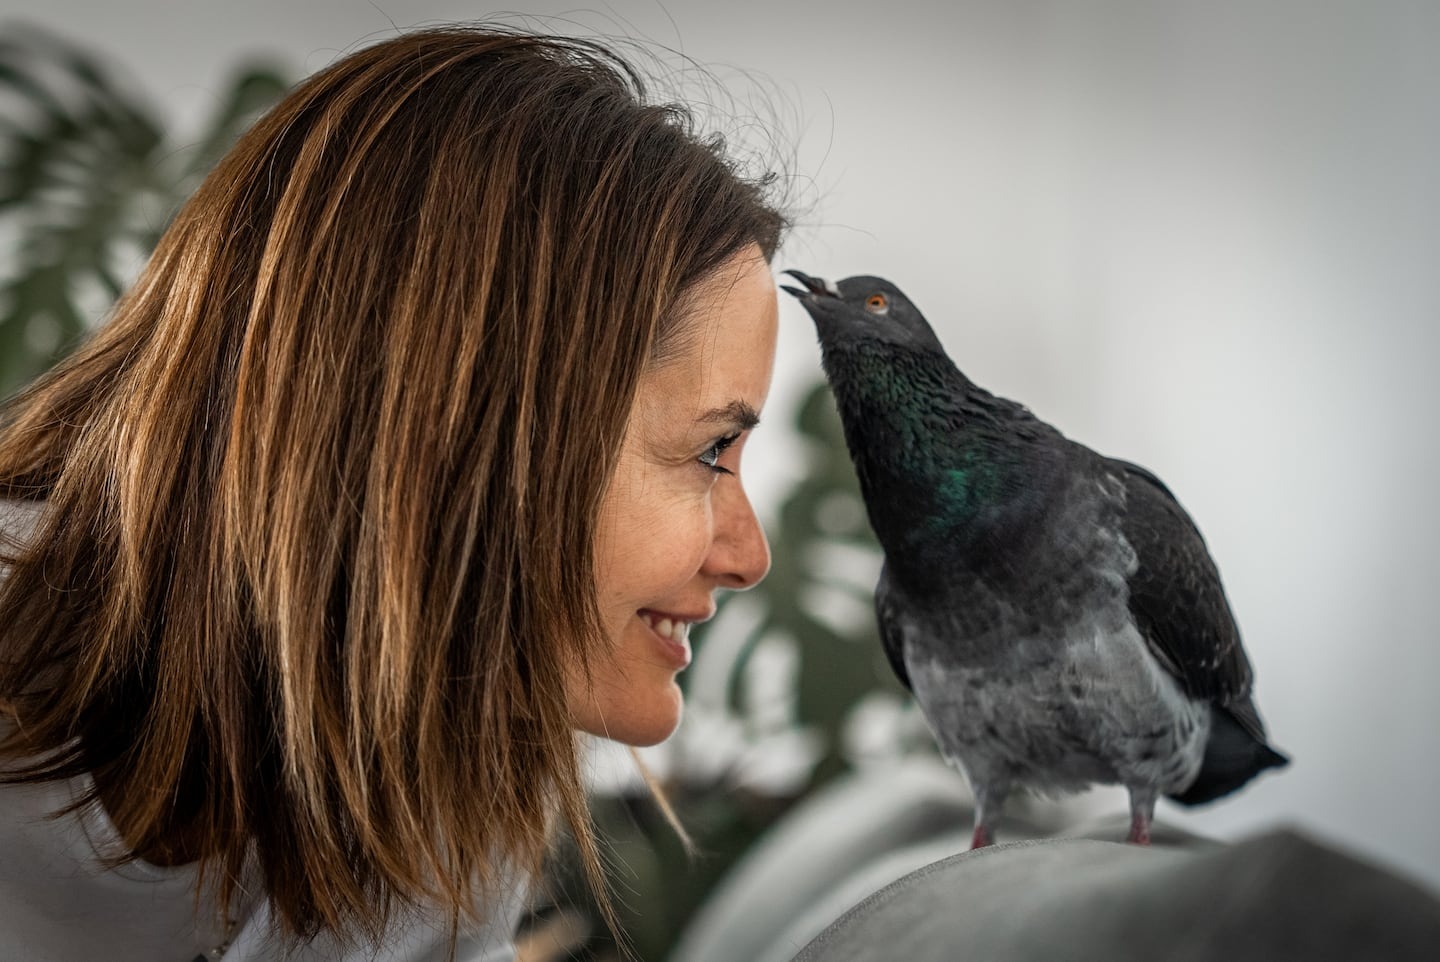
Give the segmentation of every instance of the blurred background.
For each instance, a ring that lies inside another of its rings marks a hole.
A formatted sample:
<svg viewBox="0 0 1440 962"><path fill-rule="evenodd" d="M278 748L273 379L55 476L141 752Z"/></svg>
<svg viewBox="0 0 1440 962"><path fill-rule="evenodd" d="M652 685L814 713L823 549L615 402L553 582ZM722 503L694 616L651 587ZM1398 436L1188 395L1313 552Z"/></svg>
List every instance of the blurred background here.
<svg viewBox="0 0 1440 962"><path fill-rule="evenodd" d="M892 278L923 308L962 370L994 392L1020 400L1075 439L1156 470L1195 516L1218 562L1257 673L1259 705L1292 766L1211 809L1183 813L1163 802L1159 818L1225 840L1284 821L1440 887L1440 505L1440 376L1440 5L1422 0L1225 0L1206 4L1121 0L895 0L885 4L619 0L586 8L510 0L504 23L642 41L662 92L693 100L758 168L778 169L799 221L776 263L833 279L864 272ZM611 838L617 884L642 958L663 959L723 874L779 819L835 782L933 755L923 724L890 677L874 635L868 597L878 565L820 373L813 331L799 306L784 297L776 385L744 470L774 546L775 571L765 586L730 600L698 641L682 731L646 755L703 851L690 863L643 795L627 754L595 749L596 815ZM488 16L485 6L448 0L0 2L0 392L9 393L97 321L135 272L169 215L245 122L290 82L398 29ZM1122 792L1103 790L1024 814L1038 826L1124 810Z"/></svg>

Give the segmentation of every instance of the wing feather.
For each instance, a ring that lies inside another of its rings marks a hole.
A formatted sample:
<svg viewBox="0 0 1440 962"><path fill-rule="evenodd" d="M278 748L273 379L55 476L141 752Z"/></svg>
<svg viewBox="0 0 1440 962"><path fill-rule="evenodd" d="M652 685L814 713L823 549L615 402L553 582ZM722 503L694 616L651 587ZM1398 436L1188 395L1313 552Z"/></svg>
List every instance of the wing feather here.
<svg viewBox="0 0 1440 962"><path fill-rule="evenodd" d="M907 690L913 690L904 660L904 638L901 613L892 593L887 569L882 567L874 595L875 608L882 647L896 677Z"/></svg>
<svg viewBox="0 0 1440 962"><path fill-rule="evenodd" d="M1169 489L1148 470L1128 462L1108 458L1106 463L1125 484L1127 496L1123 530L1138 558L1138 567L1129 580L1129 606L1138 628L1156 657L1191 697L1204 699L1231 709L1246 727L1259 726L1259 718L1248 705L1253 674L1217 568L1199 530ZM1252 733L1263 740L1263 730Z"/></svg>

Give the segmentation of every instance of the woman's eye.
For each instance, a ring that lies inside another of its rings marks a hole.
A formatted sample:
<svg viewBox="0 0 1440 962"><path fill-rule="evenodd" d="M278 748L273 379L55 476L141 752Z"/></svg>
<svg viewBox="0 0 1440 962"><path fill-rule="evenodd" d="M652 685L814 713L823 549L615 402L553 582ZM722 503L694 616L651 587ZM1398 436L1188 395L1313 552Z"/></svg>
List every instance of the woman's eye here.
<svg viewBox="0 0 1440 962"><path fill-rule="evenodd" d="M738 433L723 437L718 439L697 458L700 463L715 473L728 475L733 473L728 469L719 465L718 461L723 454L739 437Z"/></svg>

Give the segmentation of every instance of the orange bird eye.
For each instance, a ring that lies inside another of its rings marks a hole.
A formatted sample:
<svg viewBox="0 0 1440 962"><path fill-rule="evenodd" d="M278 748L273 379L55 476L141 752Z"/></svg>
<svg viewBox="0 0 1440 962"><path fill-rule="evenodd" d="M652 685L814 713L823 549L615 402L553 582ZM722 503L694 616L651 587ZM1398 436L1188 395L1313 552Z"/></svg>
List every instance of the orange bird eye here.
<svg viewBox="0 0 1440 962"><path fill-rule="evenodd" d="M867 298L866 307L870 312L878 314L884 314L888 309L888 302L885 296L880 293L874 293Z"/></svg>

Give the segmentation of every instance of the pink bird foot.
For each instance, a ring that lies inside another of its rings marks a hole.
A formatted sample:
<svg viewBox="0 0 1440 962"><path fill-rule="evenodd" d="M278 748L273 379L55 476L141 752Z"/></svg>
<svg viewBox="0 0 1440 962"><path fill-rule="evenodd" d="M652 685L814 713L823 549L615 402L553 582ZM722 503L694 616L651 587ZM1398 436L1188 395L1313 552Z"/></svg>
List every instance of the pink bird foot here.
<svg viewBox="0 0 1440 962"><path fill-rule="evenodd" d="M1147 846L1151 845L1150 826L1150 820L1142 816L1132 816L1131 826L1127 842L1138 845Z"/></svg>
<svg viewBox="0 0 1440 962"><path fill-rule="evenodd" d="M1127 841L1132 844L1147 846L1151 845L1151 827L1156 799L1156 793L1153 788L1146 787L1142 788L1130 788L1131 827Z"/></svg>

